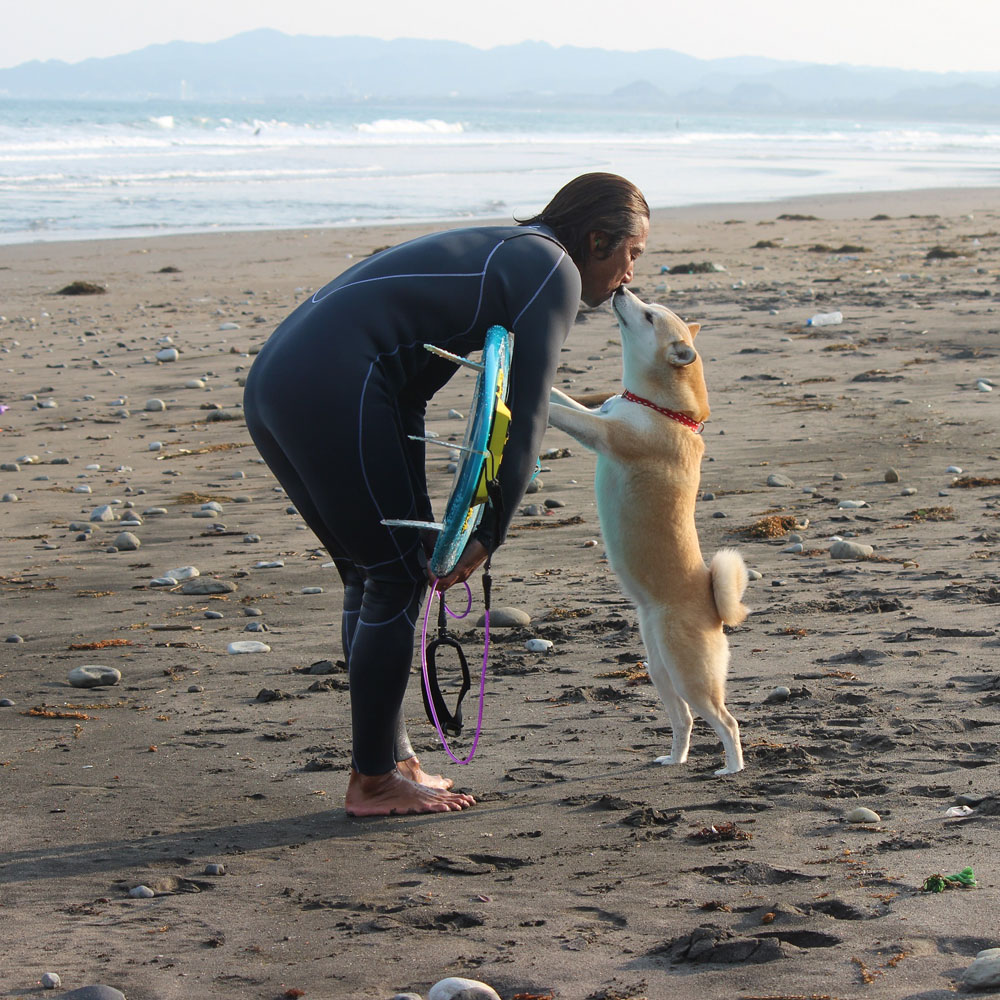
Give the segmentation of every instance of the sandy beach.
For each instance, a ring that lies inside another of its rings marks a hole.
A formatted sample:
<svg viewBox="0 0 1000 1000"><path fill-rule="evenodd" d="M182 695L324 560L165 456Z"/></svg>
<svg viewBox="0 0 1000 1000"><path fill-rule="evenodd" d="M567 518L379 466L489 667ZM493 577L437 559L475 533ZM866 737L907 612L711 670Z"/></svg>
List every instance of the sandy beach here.
<svg viewBox="0 0 1000 1000"><path fill-rule="evenodd" d="M668 769L652 762L669 747L669 721L644 673L636 618L603 557L592 486L594 456L550 428L538 488L494 561L494 605L527 611L529 626L492 630L481 743L469 766L450 764L423 712L415 668L407 698L410 730L426 768L450 775L479 802L461 815L357 820L343 812L350 743L349 708L339 642L339 578L254 451L241 416L241 385L257 349L294 305L358 258L432 227L309 230L0 246L0 536L0 700L0 999L43 996L42 974L58 972L64 991L103 982L135 1000L387 999L455 975L486 981L505 999L950 998L979 949L997 947L1000 678L1000 190L969 188L659 210L632 289L697 323L712 408L697 518L704 554L734 544L757 574L745 598L753 613L731 636L729 705L741 724L747 769L720 778L721 745L698 719L689 764ZM620 387L620 344L609 306L583 311L566 345L558 385L572 394ZM430 430L460 435L472 381L460 374L429 405ZM67 675L84 664L116 668L119 684L73 688ZM478 586L472 616L456 626L475 665L483 645ZM922 892L926 878L970 868L978 886ZM152 585L180 567L196 567L208 587ZM833 559L833 536L872 547L868 558ZM451 485L444 461L433 456L427 474L439 502ZM263 641L269 652L230 655L230 642ZM842 323L810 328L809 316L836 311ZM96 284L100 294L59 294L75 281ZM529 638L552 640L547 654L525 650ZM849 822L858 806L878 816Z"/></svg>

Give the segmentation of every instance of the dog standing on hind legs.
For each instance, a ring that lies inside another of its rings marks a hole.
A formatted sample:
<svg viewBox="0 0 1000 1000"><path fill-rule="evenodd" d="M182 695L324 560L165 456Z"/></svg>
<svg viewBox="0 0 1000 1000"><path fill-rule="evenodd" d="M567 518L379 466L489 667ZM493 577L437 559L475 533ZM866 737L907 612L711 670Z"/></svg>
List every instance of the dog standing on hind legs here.
<svg viewBox="0 0 1000 1000"><path fill-rule="evenodd" d="M640 631L646 648L650 675L667 710L672 728L671 754L655 759L658 764L680 764L687 760L694 712L708 721L723 743L726 765L715 774L733 774L744 768L738 723L724 704L729 648L722 624L738 625L749 613L741 599L749 578L742 557L733 549L719 550L707 567L701 555L694 516L704 444L699 431L709 412L702 363L693 343L700 327L687 324L664 306L644 303L622 285L611 300L622 335L625 391L593 412L553 387L550 398L549 422L597 453L595 483L598 511L609 562L637 608Z"/></svg>

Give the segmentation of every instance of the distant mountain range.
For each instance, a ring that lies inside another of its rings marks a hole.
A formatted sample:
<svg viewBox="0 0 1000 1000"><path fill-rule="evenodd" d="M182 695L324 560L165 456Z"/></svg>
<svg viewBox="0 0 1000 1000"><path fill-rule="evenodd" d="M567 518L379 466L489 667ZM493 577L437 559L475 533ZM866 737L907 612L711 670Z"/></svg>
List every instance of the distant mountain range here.
<svg viewBox="0 0 1000 1000"><path fill-rule="evenodd" d="M0 71L0 97L69 99L316 100L395 102L438 100L646 108L681 113L704 112L818 114L863 116L1000 120L1000 73L934 73L880 68L786 62L760 58L699 59L670 50L627 52L527 42L484 50L456 42L404 39L385 41L371 38L291 36L263 28L213 43L168 42L122 55L71 63L35 60Z"/></svg>

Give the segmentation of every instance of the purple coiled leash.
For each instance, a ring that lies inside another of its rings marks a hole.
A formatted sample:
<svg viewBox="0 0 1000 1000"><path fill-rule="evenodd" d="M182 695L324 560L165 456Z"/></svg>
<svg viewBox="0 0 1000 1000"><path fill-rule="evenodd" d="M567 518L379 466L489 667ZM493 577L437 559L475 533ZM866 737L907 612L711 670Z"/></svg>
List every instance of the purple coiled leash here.
<svg viewBox="0 0 1000 1000"><path fill-rule="evenodd" d="M423 616L421 665L422 669L422 695L428 719L434 724L443 747L453 762L464 765L470 763L476 751L482 728L485 686L489 647L489 621L491 586L492 582L487 559L483 577L485 606L484 619L485 629L476 732L467 757L461 760L452 752L445 733L445 728L457 735L461 733L463 727L461 703L471 686L471 678L465 654L458 639L447 630L446 615L459 620L467 617L472 607L472 592L468 582L464 583L467 592L468 606L463 613L455 613L446 605L444 593L437 590L437 581L432 585ZM452 648L457 652L463 680L454 713L449 712L437 682L436 665L436 651L443 647ZM431 606L436 595L439 599L438 622L438 635L428 644L427 637Z"/></svg>

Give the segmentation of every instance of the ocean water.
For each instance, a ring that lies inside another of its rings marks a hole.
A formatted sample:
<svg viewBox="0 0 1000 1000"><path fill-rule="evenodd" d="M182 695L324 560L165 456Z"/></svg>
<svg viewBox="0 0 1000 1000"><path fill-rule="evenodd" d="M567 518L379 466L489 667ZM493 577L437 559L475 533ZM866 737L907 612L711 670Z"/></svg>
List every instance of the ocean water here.
<svg viewBox="0 0 1000 1000"><path fill-rule="evenodd" d="M1 101L0 106L0 243L195 232L334 226L373 223L480 219L529 215L542 206L561 184L585 170L610 170L637 182L654 208L731 201L756 201L808 194L1000 184L1000 125L718 116L679 116L664 113L571 109L368 104L140 102Z"/></svg>

